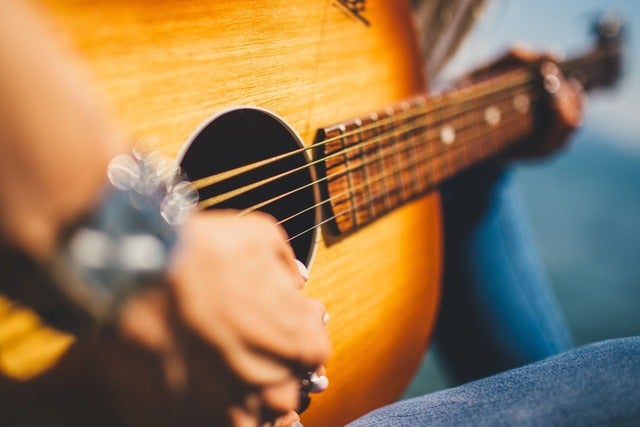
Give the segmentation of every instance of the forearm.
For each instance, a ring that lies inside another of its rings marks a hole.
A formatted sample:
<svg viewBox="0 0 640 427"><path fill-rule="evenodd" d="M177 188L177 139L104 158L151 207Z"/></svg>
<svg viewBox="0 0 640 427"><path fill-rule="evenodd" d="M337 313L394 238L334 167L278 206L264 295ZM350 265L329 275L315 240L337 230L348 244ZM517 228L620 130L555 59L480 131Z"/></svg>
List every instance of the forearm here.
<svg viewBox="0 0 640 427"><path fill-rule="evenodd" d="M65 47L31 4L23 1L0 2L0 228L5 239L36 257L44 257L52 250L58 230L87 208L95 197L103 181L106 165L111 157L123 149L123 140L113 128L106 112L101 107L88 75L72 52Z"/></svg>

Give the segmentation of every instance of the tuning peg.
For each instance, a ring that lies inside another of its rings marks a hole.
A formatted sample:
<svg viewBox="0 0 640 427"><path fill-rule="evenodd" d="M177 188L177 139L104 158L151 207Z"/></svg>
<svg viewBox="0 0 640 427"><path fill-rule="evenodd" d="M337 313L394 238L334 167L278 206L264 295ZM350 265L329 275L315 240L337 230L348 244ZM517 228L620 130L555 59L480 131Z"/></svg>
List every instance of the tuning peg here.
<svg viewBox="0 0 640 427"><path fill-rule="evenodd" d="M617 9L609 8L606 11L599 15L593 27L594 32L598 38L599 44L614 44L619 45L621 42L624 35L624 20L621 13Z"/></svg>

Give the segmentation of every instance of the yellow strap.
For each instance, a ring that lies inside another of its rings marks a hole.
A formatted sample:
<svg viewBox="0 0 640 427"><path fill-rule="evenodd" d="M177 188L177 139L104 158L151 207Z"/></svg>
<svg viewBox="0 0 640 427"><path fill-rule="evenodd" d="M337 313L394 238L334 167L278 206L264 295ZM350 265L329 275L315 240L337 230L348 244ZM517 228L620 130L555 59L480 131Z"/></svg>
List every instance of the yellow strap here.
<svg viewBox="0 0 640 427"><path fill-rule="evenodd" d="M39 316L33 311L18 305L0 294L0 371L3 375L22 380L28 379L41 373L51 367L68 348L74 340L73 336L54 329L44 324Z"/></svg>

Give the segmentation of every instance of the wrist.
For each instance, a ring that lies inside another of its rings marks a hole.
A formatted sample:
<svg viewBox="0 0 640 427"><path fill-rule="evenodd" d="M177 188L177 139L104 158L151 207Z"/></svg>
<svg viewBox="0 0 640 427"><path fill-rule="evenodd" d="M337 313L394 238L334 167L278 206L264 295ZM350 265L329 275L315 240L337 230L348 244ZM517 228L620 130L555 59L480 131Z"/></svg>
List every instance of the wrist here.
<svg viewBox="0 0 640 427"><path fill-rule="evenodd" d="M108 168L108 185L95 209L64 233L53 257L47 263L56 287L71 305L83 311L99 324L110 323L124 300L139 290L164 279L170 252L176 239L175 227L184 222L197 201L197 194L190 184L181 177L179 169L174 162L163 159L155 154L147 155L120 155L113 159Z"/></svg>
<svg viewBox="0 0 640 427"><path fill-rule="evenodd" d="M197 195L188 182L182 180L178 169L170 162L159 160L156 156L117 156L125 164L111 163L108 183L93 210L64 230L54 246L55 250L44 261L8 241L0 242L0 249L11 267L5 270L2 286L4 294L33 308L51 325L81 335L93 334L97 326L111 323L121 303L140 289L163 280L169 254L175 238L175 227L184 220L197 201Z"/></svg>

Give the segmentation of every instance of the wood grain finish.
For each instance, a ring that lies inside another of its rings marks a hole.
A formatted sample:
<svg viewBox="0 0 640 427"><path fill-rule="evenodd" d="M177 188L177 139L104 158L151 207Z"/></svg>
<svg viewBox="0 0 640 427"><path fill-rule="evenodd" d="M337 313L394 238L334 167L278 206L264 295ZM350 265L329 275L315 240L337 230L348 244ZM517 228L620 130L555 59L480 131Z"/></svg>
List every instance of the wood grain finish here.
<svg viewBox="0 0 640 427"><path fill-rule="evenodd" d="M212 114L233 106L253 105L268 109L283 117L301 136L305 144L312 144L317 128L380 108L425 91L409 8L403 1L368 1L364 14L371 26L353 17L334 1L269 1L247 0L98 1L50 0L44 2L61 35L69 40L86 61L124 126L135 137L155 137L157 142L142 142L175 157L192 132ZM311 408L302 416L305 426L338 426L372 408L396 399L414 373L427 346L438 304L441 257L439 196L435 193L406 205L344 239L320 241L311 269L311 280L304 291L324 302L332 316L328 329L334 348L327 370L332 384L324 394L313 397Z"/></svg>

